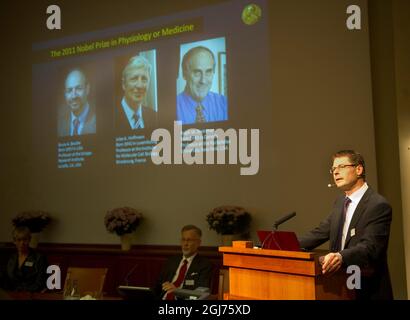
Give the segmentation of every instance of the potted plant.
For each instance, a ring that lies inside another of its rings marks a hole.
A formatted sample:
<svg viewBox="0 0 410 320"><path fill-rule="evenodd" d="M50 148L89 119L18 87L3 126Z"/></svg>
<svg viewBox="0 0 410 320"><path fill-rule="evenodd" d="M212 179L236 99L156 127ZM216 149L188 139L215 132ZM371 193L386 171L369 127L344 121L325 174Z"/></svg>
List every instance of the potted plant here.
<svg viewBox="0 0 410 320"><path fill-rule="evenodd" d="M131 233L133 233L139 225L142 218L142 214L134 208L126 207L119 207L108 211L105 216L104 222L106 228L108 232L116 234L121 237L121 244L123 250L129 250L131 246Z"/></svg>
<svg viewBox="0 0 410 320"><path fill-rule="evenodd" d="M210 230L215 230L218 234L222 235L222 240L225 244L229 244L232 240L235 235L247 233L249 230L251 219L251 215L244 208L236 206L220 206L213 209L206 217Z"/></svg>
<svg viewBox="0 0 410 320"><path fill-rule="evenodd" d="M31 232L31 236L30 247L36 248L38 244L39 233L43 231L43 230L51 221L51 217L47 212L40 210L30 210L28 211L24 211L19 213L12 219L12 223L14 227L21 227L23 226L28 228Z"/></svg>

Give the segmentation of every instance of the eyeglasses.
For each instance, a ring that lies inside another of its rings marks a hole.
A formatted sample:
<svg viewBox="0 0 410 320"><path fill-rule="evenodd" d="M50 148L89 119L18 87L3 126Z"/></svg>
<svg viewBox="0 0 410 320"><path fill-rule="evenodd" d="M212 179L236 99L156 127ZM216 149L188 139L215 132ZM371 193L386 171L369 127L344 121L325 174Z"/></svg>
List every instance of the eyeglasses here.
<svg viewBox="0 0 410 320"><path fill-rule="evenodd" d="M355 167L358 165L354 164L342 164L340 165L339 165L335 167L333 167L329 170L330 174L333 174L336 169L345 169L347 167Z"/></svg>

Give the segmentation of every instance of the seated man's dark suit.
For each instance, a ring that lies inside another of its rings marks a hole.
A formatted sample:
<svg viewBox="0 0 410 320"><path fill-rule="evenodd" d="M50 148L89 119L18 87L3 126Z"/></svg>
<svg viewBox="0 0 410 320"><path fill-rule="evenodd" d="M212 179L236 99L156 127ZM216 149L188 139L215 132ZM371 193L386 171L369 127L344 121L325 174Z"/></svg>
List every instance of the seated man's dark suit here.
<svg viewBox="0 0 410 320"><path fill-rule="evenodd" d="M213 265L208 259L197 254L194 258L186 273L182 288L185 289L193 290L199 287L210 287L211 278L212 278ZM159 297L157 298L162 298L165 293L162 289L162 284L165 282L172 282L175 274L182 259L182 256L175 256L168 259L168 260L163 268L159 278L154 289L155 293Z"/></svg>
<svg viewBox="0 0 410 320"><path fill-rule="evenodd" d="M346 268L350 265L358 265L361 269L361 289L356 291L356 297L359 299L391 299L393 298L387 262L387 252L392 214L392 210L386 199L374 191L369 187L361 199L352 217L347 234L344 249L340 251L343 263L342 267ZM316 228L299 239L301 247L310 250L320 245L330 239L330 250L335 252L336 242L338 232L339 222L342 216L345 195L342 195L336 200L331 214Z"/></svg>

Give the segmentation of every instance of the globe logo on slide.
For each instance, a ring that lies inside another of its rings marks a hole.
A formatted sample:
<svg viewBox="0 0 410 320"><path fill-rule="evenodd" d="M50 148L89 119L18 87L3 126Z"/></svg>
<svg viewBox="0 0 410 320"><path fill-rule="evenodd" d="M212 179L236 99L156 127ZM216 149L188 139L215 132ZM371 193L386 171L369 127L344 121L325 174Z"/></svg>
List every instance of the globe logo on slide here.
<svg viewBox="0 0 410 320"><path fill-rule="evenodd" d="M258 5L254 4L250 4L246 6L245 7L242 12L242 20L245 24L250 25L252 25L256 23L261 19L262 11L260 7Z"/></svg>

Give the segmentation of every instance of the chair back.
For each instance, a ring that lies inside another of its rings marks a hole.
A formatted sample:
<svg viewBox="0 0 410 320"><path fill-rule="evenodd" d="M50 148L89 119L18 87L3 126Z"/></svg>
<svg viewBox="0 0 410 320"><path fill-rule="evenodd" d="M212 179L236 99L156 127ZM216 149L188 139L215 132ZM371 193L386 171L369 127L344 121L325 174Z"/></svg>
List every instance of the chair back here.
<svg viewBox="0 0 410 320"><path fill-rule="evenodd" d="M224 295L229 293L229 269L221 269L220 268L219 273L218 293L217 298L219 300L224 300Z"/></svg>
<svg viewBox="0 0 410 320"><path fill-rule="evenodd" d="M64 290L65 291L70 282L76 279L78 284L78 289L81 296L88 294L95 294L100 295L103 291L104 284L106 275L108 270L107 268L96 268L68 267L67 273L65 281Z"/></svg>

